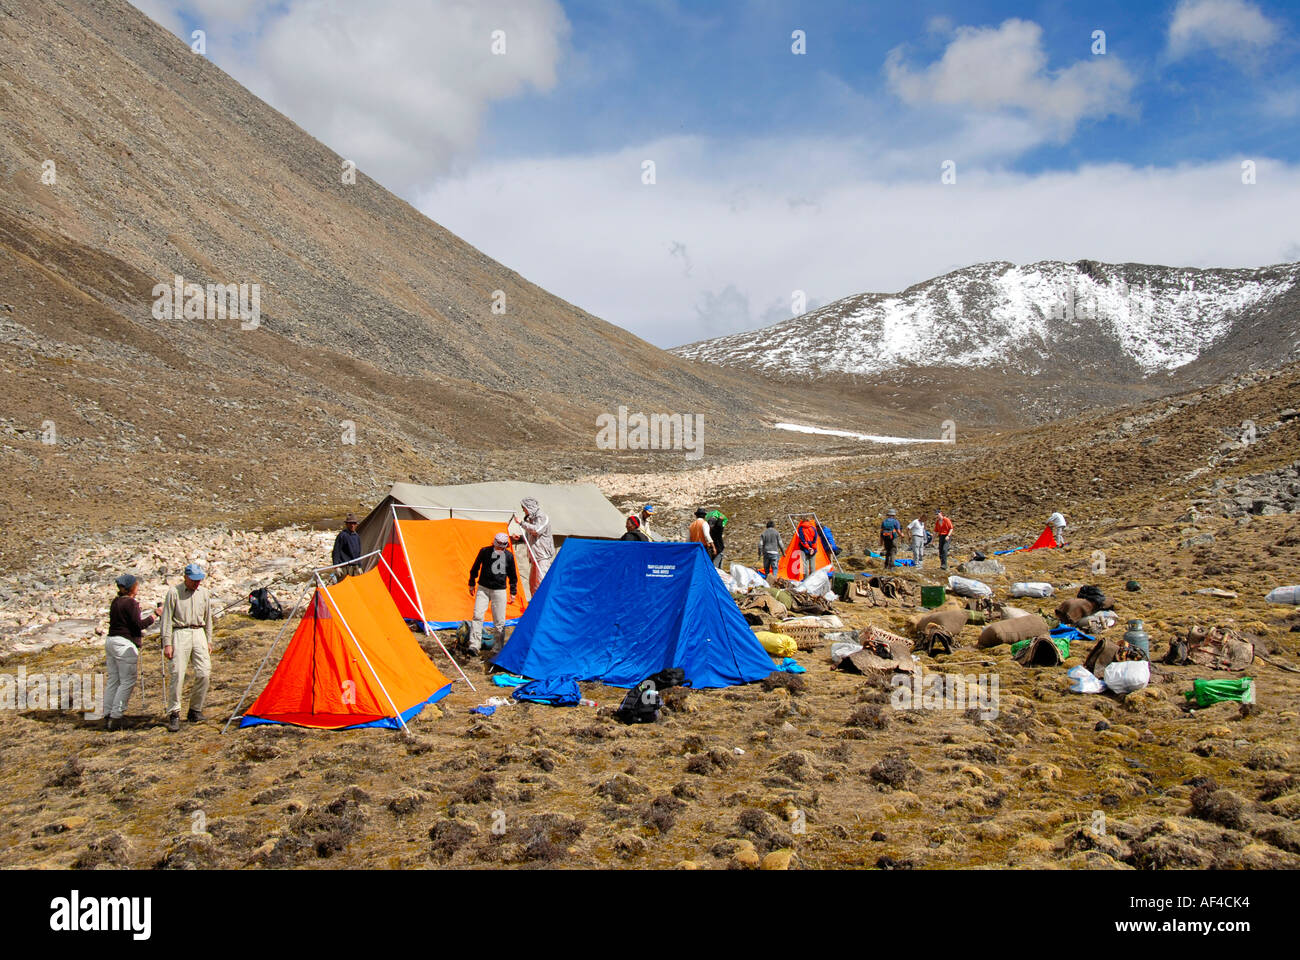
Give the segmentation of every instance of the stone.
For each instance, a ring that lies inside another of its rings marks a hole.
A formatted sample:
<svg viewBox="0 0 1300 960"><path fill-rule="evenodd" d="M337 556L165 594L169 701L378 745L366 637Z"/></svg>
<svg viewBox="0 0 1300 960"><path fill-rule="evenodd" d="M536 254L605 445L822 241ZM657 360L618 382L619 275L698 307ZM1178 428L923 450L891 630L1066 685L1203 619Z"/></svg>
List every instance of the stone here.
<svg viewBox="0 0 1300 960"><path fill-rule="evenodd" d="M761 870L788 870L794 855L793 851L789 849L781 849L770 852L761 860L760 867Z"/></svg>
<svg viewBox="0 0 1300 960"><path fill-rule="evenodd" d="M973 560L960 563L957 568L958 572L965 574L978 575L1005 575L1006 569L1003 563L995 559L987 559L980 561Z"/></svg>

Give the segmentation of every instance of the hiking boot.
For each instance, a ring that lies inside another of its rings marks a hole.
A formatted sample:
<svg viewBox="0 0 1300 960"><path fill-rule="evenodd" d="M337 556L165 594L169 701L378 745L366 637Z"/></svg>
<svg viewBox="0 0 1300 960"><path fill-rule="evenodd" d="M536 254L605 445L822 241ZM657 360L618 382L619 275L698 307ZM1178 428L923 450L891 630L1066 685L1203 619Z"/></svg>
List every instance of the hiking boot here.
<svg viewBox="0 0 1300 960"><path fill-rule="evenodd" d="M178 711L173 713L169 714L167 726L169 731L173 733L180 731L180 716Z"/></svg>
<svg viewBox="0 0 1300 960"><path fill-rule="evenodd" d="M187 714L187 721L192 723L196 722L200 722L205 718L201 711L191 708Z"/></svg>
<svg viewBox="0 0 1300 960"><path fill-rule="evenodd" d="M122 725L122 722L120 718L113 718L111 716L107 718L105 729L110 732L121 729Z"/></svg>

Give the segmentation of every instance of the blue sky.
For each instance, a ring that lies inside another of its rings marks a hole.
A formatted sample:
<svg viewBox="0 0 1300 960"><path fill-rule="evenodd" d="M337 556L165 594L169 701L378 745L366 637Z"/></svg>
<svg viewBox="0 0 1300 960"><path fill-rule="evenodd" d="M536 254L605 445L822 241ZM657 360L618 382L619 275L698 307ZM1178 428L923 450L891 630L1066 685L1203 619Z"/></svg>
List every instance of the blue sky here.
<svg viewBox="0 0 1300 960"><path fill-rule="evenodd" d="M137 0L137 5L183 37L202 25L212 59L259 95L440 223L545 288L664 347L787 318L798 292L813 306L866 290L891 291L974 261L1090 258L1190 266L1251 266L1300 258L1300 231L1286 211L1300 210L1300 62L1295 10L1266 0L1175 0L1158 3L851 3L502 0L339 0ZM489 35L504 30L505 54L489 51ZM795 29L806 34L806 54L791 51ZM955 183L940 182L943 162L954 164ZM1093 53L1096 30L1105 31L1105 54ZM1245 162L1255 165L1255 183L1242 183ZM654 184L642 179L647 160L655 164Z"/></svg>

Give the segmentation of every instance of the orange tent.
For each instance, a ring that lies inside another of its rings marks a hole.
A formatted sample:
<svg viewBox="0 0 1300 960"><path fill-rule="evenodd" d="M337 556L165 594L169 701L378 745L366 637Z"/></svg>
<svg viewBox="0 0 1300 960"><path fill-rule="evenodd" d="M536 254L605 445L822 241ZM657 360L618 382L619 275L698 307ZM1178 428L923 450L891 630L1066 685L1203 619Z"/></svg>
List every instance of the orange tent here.
<svg viewBox="0 0 1300 960"><path fill-rule="evenodd" d="M825 547L823 540L820 535L815 538L816 552L814 559L814 570L802 570L796 569L804 563L804 556L798 548L799 538L796 532L787 548L778 568L778 576L795 581L802 581L818 570L831 564L832 560Z"/></svg>
<svg viewBox="0 0 1300 960"><path fill-rule="evenodd" d="M1031 545L1027 549L1031 550L1043 548L1054 548L1057 546L1054 535L1050 526L1044 528L1038 539Z"/></svg>
<svg viewBox="0 0 1300 960"><path fill-rule="evenodd" d="M449 694L452 684L425 655L397 610L376 568L364 574L348 577L330 587L319 584L277 667L260 696L243 717L239 726L276 723L330 729L375 726L401 728L427 705Z"/></svg>
<svg viewBox="0 0 1300 960"><path fill-rule="evenodd" d="M391 571L381 564L383 579L401 615L407 619L425 620L435 629L453 628L463 621L474 619L474 597L468 592L469 574L479 550L491 544L496 533L507 533L507 522L453 517L445 519L402 519L396 519L390 541L383 547L382 555ZM517 592L514 602L507 606L507 625L521 616L524 609L522 594Z"/></svg>

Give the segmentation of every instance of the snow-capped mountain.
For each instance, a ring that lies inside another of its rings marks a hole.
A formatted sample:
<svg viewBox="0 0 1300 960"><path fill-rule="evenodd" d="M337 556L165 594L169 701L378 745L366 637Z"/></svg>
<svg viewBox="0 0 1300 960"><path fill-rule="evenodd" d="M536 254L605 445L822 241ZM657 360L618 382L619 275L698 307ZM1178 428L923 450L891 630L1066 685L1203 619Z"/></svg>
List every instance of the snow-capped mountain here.
<svg viewBox="0 0 1300 960"><path fill-rule="evenodd" d="M677 347L674 352L687 358L801 378L840 374L875 377L915 367L1007 370L1031 376L1084 375L1113 382L1138 382L1212 360L1219 353L1232 356L1231 365L1272 366L1300 356L1299 262L1256 269L1191 269L1133 264L1046 261L1022 267L1003 261L974 265L913 286L897 294L858 294L769 327Z"/></svg>

